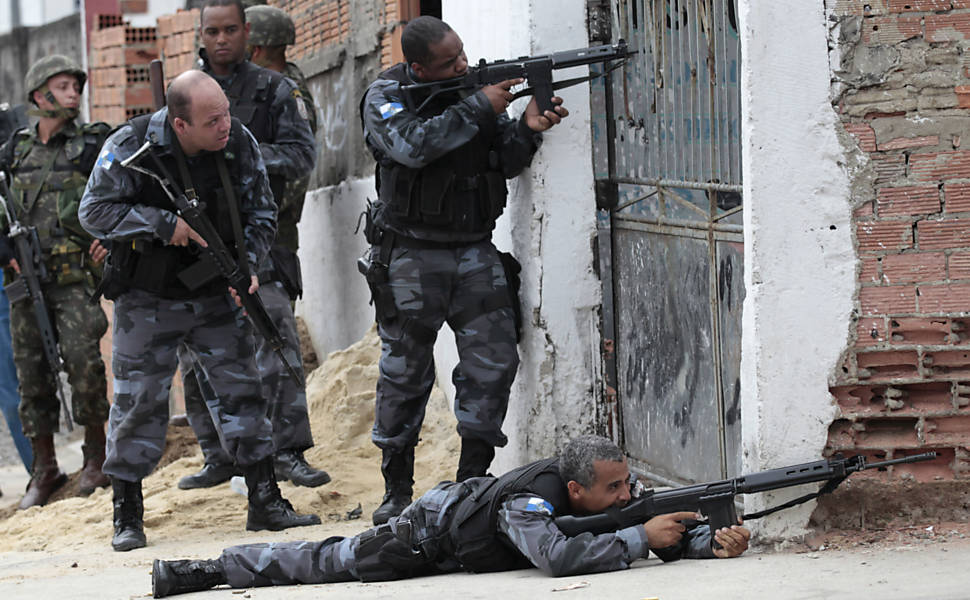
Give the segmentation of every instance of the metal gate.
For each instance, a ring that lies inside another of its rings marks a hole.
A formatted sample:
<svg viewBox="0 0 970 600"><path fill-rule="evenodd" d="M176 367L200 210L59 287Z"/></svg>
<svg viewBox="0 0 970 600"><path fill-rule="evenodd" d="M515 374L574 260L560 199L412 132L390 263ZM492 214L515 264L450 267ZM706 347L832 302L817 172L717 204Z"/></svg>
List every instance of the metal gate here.
<svg viewBox="0 0 970 600"><path fill-rule="evenodd" d="M591 32L601 28L600 40L624 38L638 53L623 67L598 80L592 90L594 155L599 213L599 254L604 296L603 315L605 405L608 427L627 453L633 467L659 481L674 484L715 479L737 474L740 460L739 385L743 258L740 143L739 44L735 0L590 0Z"/></svg>

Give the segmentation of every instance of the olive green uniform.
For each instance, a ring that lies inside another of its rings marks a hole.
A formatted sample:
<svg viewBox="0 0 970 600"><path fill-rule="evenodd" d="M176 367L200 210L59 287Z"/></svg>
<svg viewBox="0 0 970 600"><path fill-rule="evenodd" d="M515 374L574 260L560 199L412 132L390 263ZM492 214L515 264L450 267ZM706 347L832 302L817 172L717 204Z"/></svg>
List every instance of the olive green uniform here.
<svg viewBox="0 0 970 600"><path fill-rule="evenodd" d="M0 150L0 169L10 172L12 200L22 225L36 227L48 277L42 286L72 390L73 420L80 425L101 427L108 416L105 370L98 345L107 328L107 321L101 307L88 302L96 280L95 268L90 261L88 250L93 239L78 223L78 208L87 180L109 128L104 122L78 126L73 120L55 133L46 144L40 141L34 128L20 129ZM20 382L20 414L25 434L29 437L48 435L58 430L59 406L50 369L44 354L32 306L29 299L12 305L11 322L14 357ZM9 282L18 276L8 267L4 278Z"/></svg>

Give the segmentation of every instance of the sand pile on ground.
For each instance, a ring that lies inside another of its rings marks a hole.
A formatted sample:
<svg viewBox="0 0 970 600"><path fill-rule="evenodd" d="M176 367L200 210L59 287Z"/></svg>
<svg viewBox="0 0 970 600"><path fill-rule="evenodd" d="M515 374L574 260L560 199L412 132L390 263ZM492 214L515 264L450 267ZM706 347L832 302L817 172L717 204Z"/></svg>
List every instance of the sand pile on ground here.
<svg viewBox="0 0 970 600"><path fill-rule="evenodd" d="M305 454L312 465L328 470L333 481L317 489L300 488L287 483L280 484L284 494L298 511L318 513L324 521L341 519L358 506L362 506L361 530L370 524L369 515L379 504L383 495L383 482L380 472L380 451L370 441L380 344L373 327L360 341L345 350L332 353L308 378L307 389L312 431L317 445ZM177 480L202 468L201 452L196 452L159 469L143 481L146 534L151 542L210 539L245 530L246 500L225 484L206 490L178 490ZM111 490L99 490L87 498L71 498L16 513L0 523L0 551L69 550L91 544L106 545L112 533ZM455 429L455 421L443 393L435 387L431 397L417 453L415 493L420 494L440 481L453 478L460 445ZM320 532L302 528L301 535L317 537Z"/></svg>

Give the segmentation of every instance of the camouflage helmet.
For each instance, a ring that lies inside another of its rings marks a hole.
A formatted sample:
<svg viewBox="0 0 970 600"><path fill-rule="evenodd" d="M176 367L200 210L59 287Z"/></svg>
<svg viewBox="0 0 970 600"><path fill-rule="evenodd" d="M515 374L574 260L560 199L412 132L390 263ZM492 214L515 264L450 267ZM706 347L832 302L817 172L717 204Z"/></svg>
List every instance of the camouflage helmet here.
<svg viewBox="0 0 970 600"><path fill-rule="evenodd" d="M39 89L52 77L61 73L69 73L77 77L82 89L86 81L86 74L77 63L67 56L54 54L47 56L36 61L27 71L24 84L26 94L28 102L33 102L32 93Z"/></svg>
<svg viewBox="0 0 970 600"><path fill-rule="evenodd" d="M248 43L253 46L278 46L291 45L295 43L295 26L288 14L279 8L262 5L256 5L245 9L246 20L251 26Z"/></svg>

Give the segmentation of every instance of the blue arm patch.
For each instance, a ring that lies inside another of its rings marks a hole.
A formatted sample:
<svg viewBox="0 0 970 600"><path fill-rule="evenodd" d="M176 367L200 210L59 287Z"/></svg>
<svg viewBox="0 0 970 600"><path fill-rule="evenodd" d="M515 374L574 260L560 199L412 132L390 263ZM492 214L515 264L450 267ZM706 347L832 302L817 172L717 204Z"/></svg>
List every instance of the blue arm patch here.
<svg viewBox="0 0 970 600"><path fill-rule="evenodd" d="M525 510L529 512L537 512L552 516L554 511L552 506L549 502L542 498L537 497L533 497L529 499Z"/></svg>
<svg viewBox="0 0 970 600"><path fill-rule="evenodd" d="M95 167L100 167L106 169L110 169L113 164L115 160L115 156L112 152L108 150L104 150L99 157Z"/></svg>
<svg viewBox="0 0 970 600"><path fill-rule="evenodd" d="M404 110L403 105L398 102L389 102L382 105L379 110L383 119L386 120L398 113Z"/></svg>

